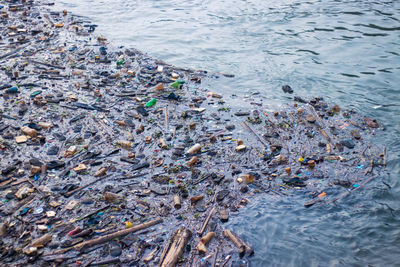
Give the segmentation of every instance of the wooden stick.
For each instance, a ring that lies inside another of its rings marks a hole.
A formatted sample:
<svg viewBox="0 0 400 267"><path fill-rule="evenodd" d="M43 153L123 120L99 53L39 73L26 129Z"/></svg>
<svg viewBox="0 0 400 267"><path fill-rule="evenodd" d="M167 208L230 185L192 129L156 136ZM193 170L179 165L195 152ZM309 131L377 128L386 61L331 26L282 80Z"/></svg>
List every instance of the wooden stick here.
<svg viewBox="0 0 400 267"><path fill-rule="evenodd" d="M315 109L311 104L311 109L314 114L314 115L318 121L320 125L321 126L317 126L317 128L327 141L332 147L331 140L332 140L328 134L324 131L325 126L322 120L317 113Z"/></svg>
<svg viewBox="0 0 400 267"><path fill-rule="evenodd" d="M98 182L106 177L106 176L99 178L83 186L77 188L71 191L64 194L65 197L69 197L73 195L75 193L91 185L93 185L93 184Z"/></svg>
<svg viewBox="0 0 400 267"><path fill-rule="evenodd" d="M32 183L33 182L28 179L28 183L30 183L42 196L44 194L36 185Z"/></svg>
<svg viewBox="0 0 400 267"><path fill-rule="evenodd" d="M211 267L215 267L216 265L217 258L218 252L218 247L216 247L213 258L212 262Z"/></svg>
<svg viewBox="0 0 400 267"><path fill-rule="evenodd" d="M349 191L347 191L342 194L338 197L327 202L327 204L329 204L335 202L344 198L349 195L354 191L358 190L375 178L377 176L371 176L359 185L359 187L357 187Z"/></svg>
<svg viewBox="0 0 400 267"><path fill-rule="evenodd" d="M207 251L206 246L213 237L214 237L215 233L216 232L209 232L204 236L203 236L196 247L197 250L201 253L206 253Z"/></svg>
<svg viewBox="0 0 400 267"><path fill-rule="evenodd" d="M10 215L12 214L20 208L29 203L31 203L35 200L36 196L37 195L32 194L31 195L22 200L15 205L16 206L6 211L5 212L6 215Z"/></svg>
<svg viewBox="0 0 400 267"><path fill-rule="evenodd" d="M245 128L251 132L257 139L265 148L269 148L268 147L262 140L254 131L254 130L250 128L250 127L246 122L242 121L241 123L244 128Z"/></svg>
<svg viewBox="0 0 400 267"><path fill-rule="evenodd" d="M229 230L225 230L224 229L223 234L231 239L239 249L239 256L242 248L250 255L254 254L254 250L246 243L242 240L236 234ZM244 251L243 252L244 254Z"/></svg>
<svg viewBox="0 0 400 267"><path fill-rule="evenodd" d="M76 219L72 219L73 223L78 222L76 221L80 221L89 217L93 215L98 213L99 212L104 210L110 207L110 205L107 205L94 211L90 213Z"/></svg>
<svg viewBox="0 0 400 267"><path fill-rule="evenodd" d="M63 70L65 69L65 67L51 64L43 62L37 61L32 59L28 59L29 62L39 65L47 66L48 67L55 68Z"/></svg>
<svg viewBox="0 0 400 267"><path fill-rule="evenodd" d="M179 259L183 253L186 246L190 239L192 235L191 231L182 226L176 231L174 235L167 244L164 249L160 258L159 267L173 267L177 264Z"/></svg>
<svg viewBox="0 0 400 267"><path fill-rule="evenodd" d="M233 233L229 230L224 230L223 233L223 235L229 238L235 245L239 250L239 256L242 257L245 253L245 248L244 244L241 243Z"/></svg>
<svg viewBox="0 0 400 267"><path fill-rule="evenodd" d="M206 228L211 217L215 210L215 207L213 207L209 214L204 222L202 227L200 231L198 232L199 236L203 236L202 235L204 232Z"/></svg>
<svg viewBox="0 0 400 267"><path fill-rule="evenodd" d="M6 58L17 53L21 50L31 44L29 43L24 45L23 45L18 48L16 48L16 49L12 51L7 53L0 56L0 59Z"/></svg>
<svg viewBox="0 0 400 267"><path fill-rule="evenodd" d="M164 221L161 219L158 219L137 225L131 228L120 230L110 234L80 243L72 247L76 250L80 250L84 247L89 247L93 246L107 242L116 238L122 237L131 233L137 232L137 231L151 227Z"/></svg>
<svg viewBox="0 0 400 267"><path fill-rule="evenodd" d="M168 113L167 107L164 107L165 122L165 126L167 133L169 129L168 115L167 111Z"/></svg>
<svg viewBox="0 0 400 267"><path fill-rule="evenodd" d="M159 246L158 246L150 252L143 260L143 262L147 263L151 261L154 257L159 249Z"/></svg>
<svg viewBox="0 0 400 267"><path fill-rule="evenodd" d="M231 255L228 255L225 259L225 260L221 266L222 267L223 267L227 264L231 257Z"/></svg>
<svg viewBox="0 0 400 267"><path fill-rule="evenodd" d="M386 147L384 147L383 156L383 166L387 167L386 166Z"/></svg>

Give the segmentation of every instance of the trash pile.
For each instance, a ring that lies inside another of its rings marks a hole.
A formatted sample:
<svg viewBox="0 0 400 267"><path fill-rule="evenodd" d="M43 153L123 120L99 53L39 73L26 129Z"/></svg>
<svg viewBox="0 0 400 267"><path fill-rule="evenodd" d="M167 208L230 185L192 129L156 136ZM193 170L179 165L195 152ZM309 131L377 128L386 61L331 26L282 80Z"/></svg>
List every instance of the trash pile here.
<svg viewBox="0 0 400 267"><path fill-rule="evenodd" d="M6 265L36 264L41 266L60 265L91 266L99 265L148 266L222 266L239 263L254 253L250 240L245 240L224 225L232 214L250 202L253 195L261 193L272 200L303 193L305 207L332 203L359 189L383 171L386 164L385 150L373 145L371 141L383 128L377 121L327 103L318 97L307 100L295 96L293 102L274 111L257 99L258 95L251 96L253 109L232 109L223 96L201 87L202 79L214 79L213 74L179 68L151 58L135 49L114 48L105 37L94 36L95 26L67 13L48 10L48 4L38 1L5 1L0 5L2 34L0 45L1 76L0 93L0 261ZM282 89L288 95L295 91L286 84Z"/></svg>

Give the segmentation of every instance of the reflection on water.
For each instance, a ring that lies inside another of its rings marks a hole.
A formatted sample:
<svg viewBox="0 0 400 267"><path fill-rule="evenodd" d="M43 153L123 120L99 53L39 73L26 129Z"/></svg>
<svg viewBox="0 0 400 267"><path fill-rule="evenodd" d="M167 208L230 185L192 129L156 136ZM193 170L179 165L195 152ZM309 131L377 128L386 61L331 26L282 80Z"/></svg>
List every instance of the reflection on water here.
<svg viewBox="0 0 400 267"><path fill-rule="evenodd" d="M400 189L398 181L400 166L400 1L343 1L335 0L320 1L282 0L278 1L246 0L182 1L174 0L122 1L57 0L55 8L68 10L88 18L100 26L96 29L117 44L137 48L165 61L181 66L235 74L234 79L219 79L206 85L214 91L234 93L252 92L259 91L268 101L281 103L287 100L280 88L281 84L290 84L297 94L307 96L323 96L340 105L355 109L369 116L376 117L387 126L386 134L377 137L378 141L386 144L389 152L388 167L391 175L377 180L362 191L337 205L306 210L302 206L301 195L287 200L272 201L266 196L258 196L251 205L232 218L228 226L233 228L255 246L256 254L251 260L255 266L291 266L354 265L365 266L369 264L377 266L398 264L400 257L400 226L398 209Z"/></svg>

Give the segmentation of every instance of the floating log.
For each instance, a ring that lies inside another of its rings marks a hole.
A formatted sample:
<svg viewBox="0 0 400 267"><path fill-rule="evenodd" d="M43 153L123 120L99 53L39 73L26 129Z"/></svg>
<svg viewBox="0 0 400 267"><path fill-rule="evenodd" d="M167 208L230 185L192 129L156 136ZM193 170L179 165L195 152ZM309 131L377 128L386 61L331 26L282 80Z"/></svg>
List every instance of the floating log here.
<svg viewBox="0 0 400 267"><path fill-rule="evenodd" d="M165 247L160 258L159 267L171 267L176 266L176 265L192 235L191 231L182 226L177 230L176 231L174 235L169 241Z"/></svg>

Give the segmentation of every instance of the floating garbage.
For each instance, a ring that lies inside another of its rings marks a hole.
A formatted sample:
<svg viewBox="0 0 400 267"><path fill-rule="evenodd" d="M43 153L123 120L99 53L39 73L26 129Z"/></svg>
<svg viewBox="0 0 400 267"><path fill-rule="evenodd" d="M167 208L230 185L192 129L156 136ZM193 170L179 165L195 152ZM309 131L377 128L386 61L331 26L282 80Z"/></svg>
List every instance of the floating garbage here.
<svg viewBox="0 0 400 267"><path fill-rule="evenodd" d="M136 50L113 47L106 38L94 34L96 26L64 11L49 11L46 3L38 1L7 1L1 8L2 32L0 86L0 259L3 265L68 266L118 265L180 266L223 266L241 257L249 257L258 250L251 246L252 240L246 240L224 224L258 194L275 201L300 191L304 198L303 206L328 205L365 188L367 184L386 169L386 149L374 145L374 136L384 129L377 120L326 102L322 98L293 96L293 101L279 108L263 104L261 96L255 95L250 98L251 108L235 108L226 95L212 92L202 86L202 80L216 78L217 74L179 68L154 59ZM296 92L288 84L281 89L290 95Z"/></svg>

